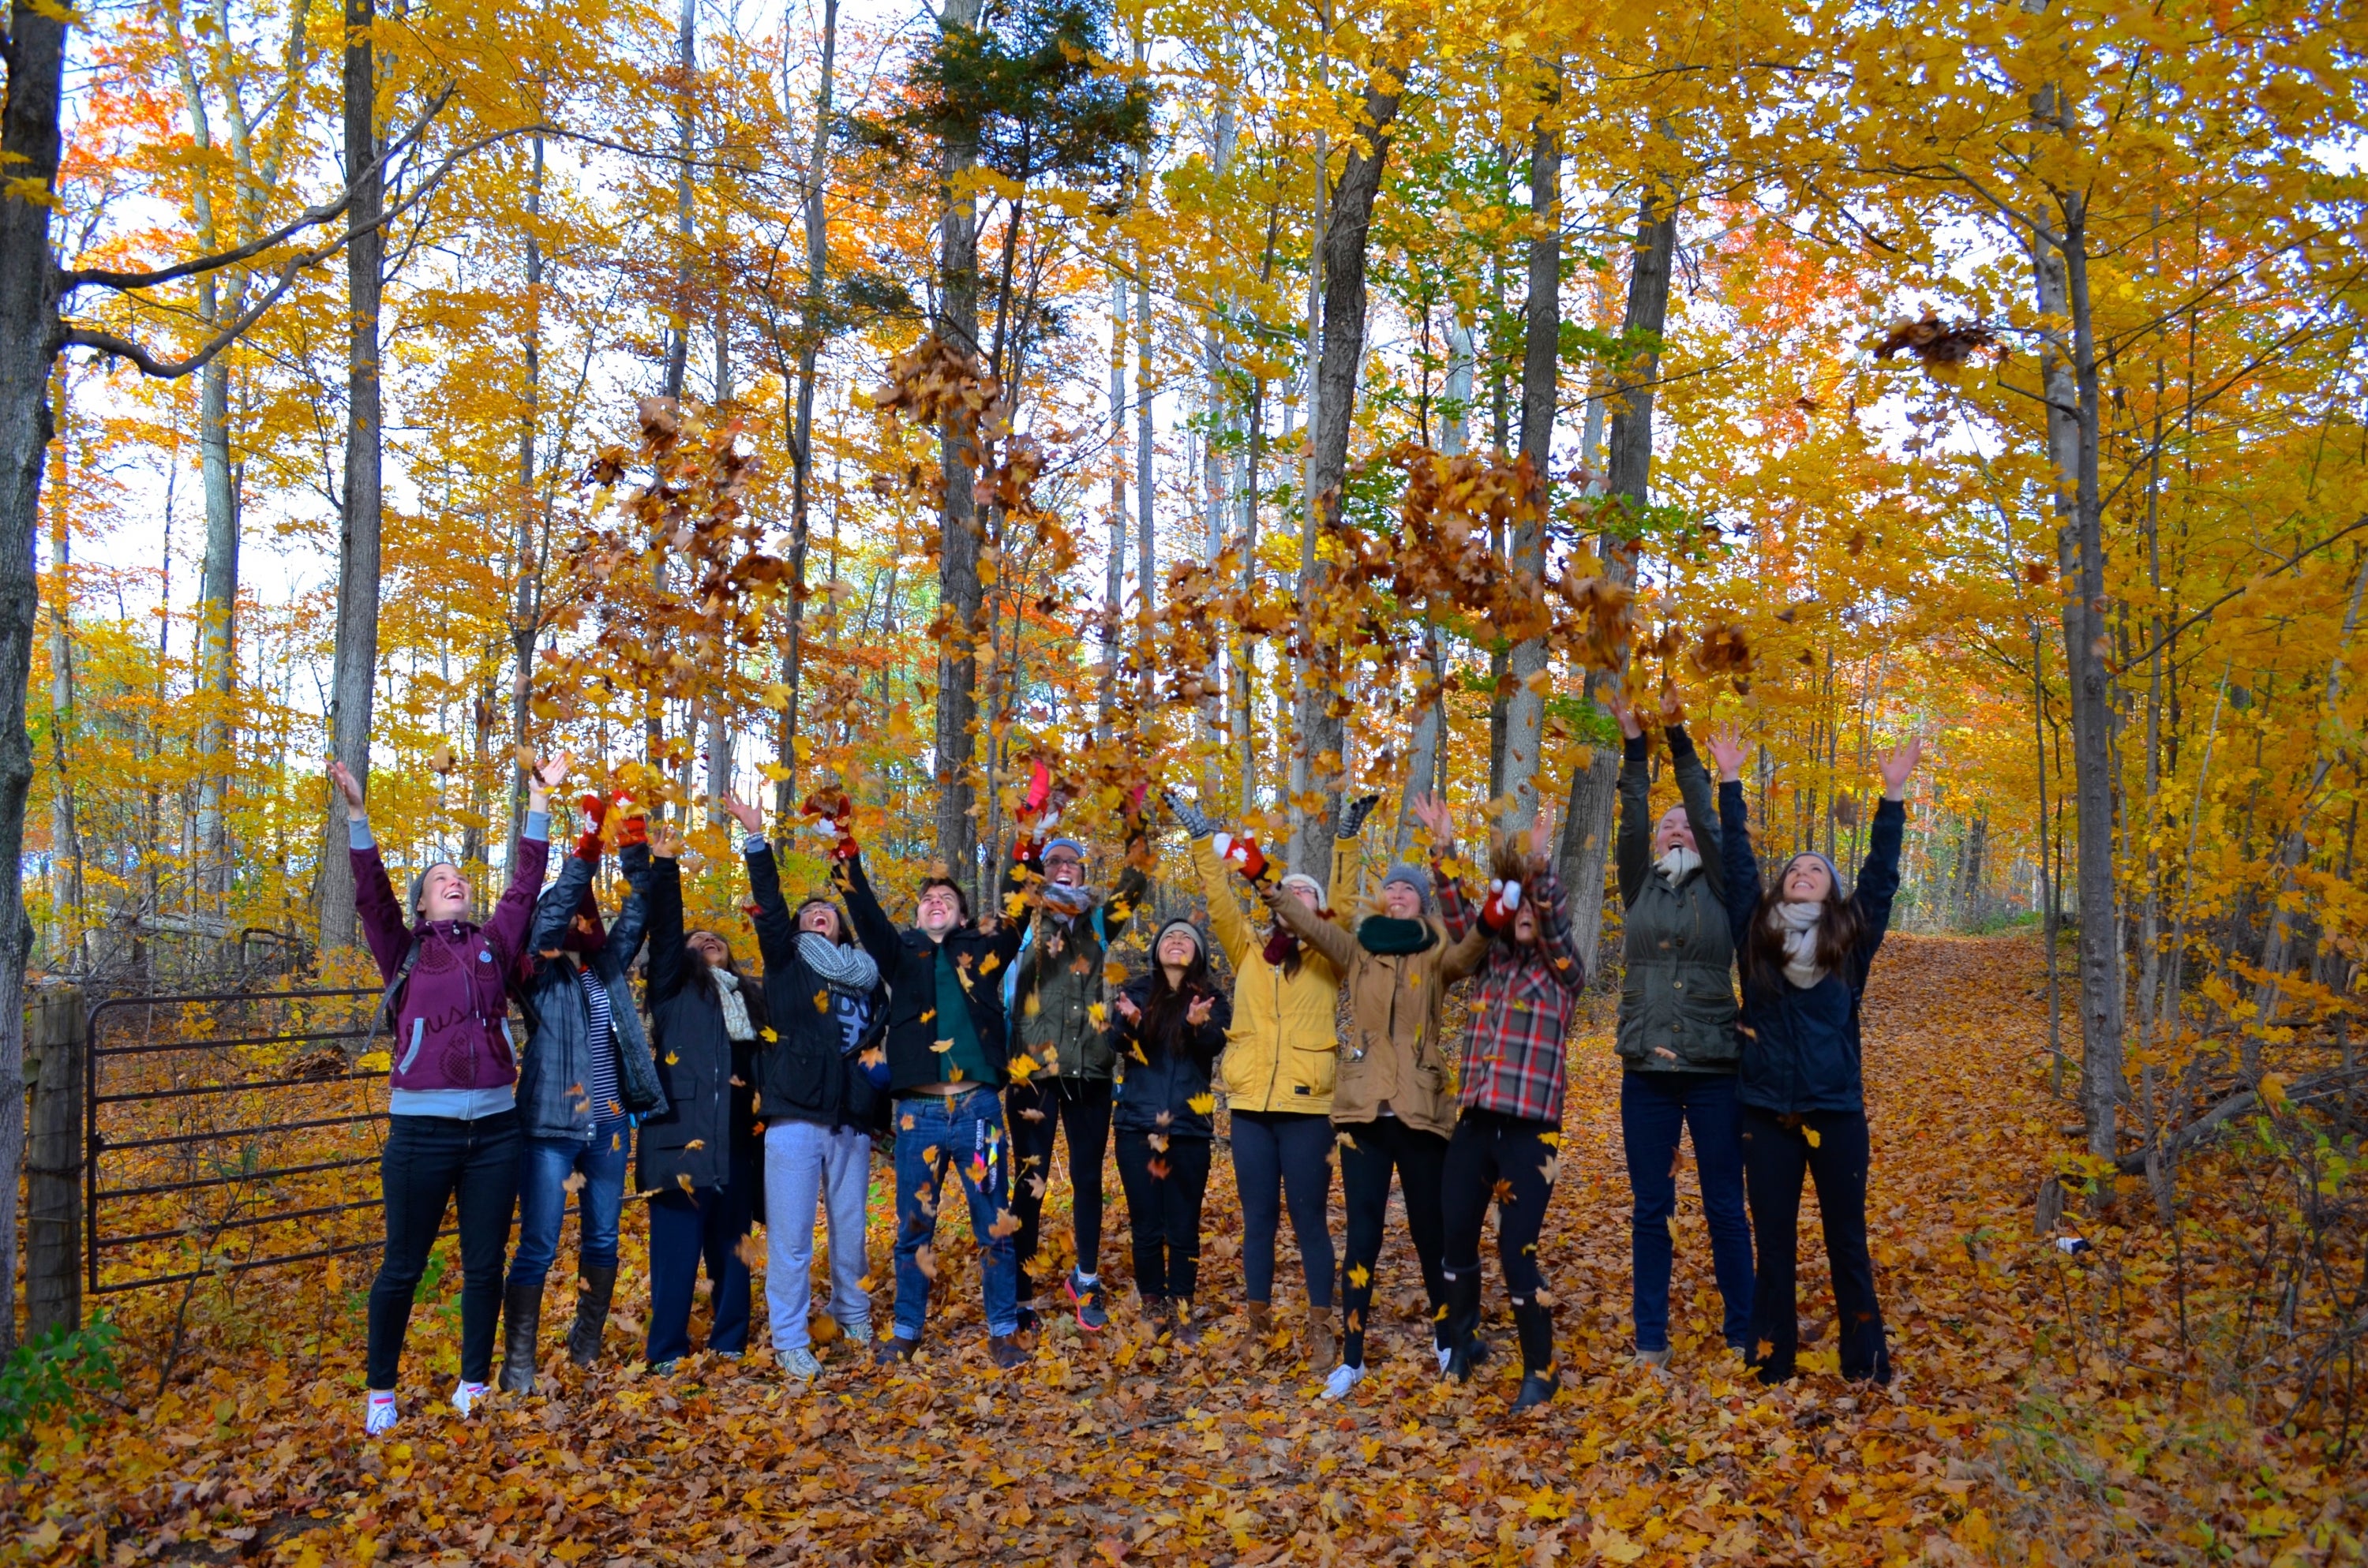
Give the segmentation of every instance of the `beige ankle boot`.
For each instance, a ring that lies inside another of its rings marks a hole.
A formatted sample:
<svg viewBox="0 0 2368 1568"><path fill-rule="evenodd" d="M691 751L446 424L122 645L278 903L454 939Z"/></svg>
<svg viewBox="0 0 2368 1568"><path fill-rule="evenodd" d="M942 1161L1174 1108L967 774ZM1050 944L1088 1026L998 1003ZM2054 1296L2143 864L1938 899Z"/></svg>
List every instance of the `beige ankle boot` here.
<svg viewBox="0 0 2368 1568"><path fill-rule="evenodd" d="M1338 1361L1338 1342L1333 1323L1333 1309L1310 1306L1307 1317L1307 1338L1309 1364L1315 1369L1328 1371Z"/></svg>

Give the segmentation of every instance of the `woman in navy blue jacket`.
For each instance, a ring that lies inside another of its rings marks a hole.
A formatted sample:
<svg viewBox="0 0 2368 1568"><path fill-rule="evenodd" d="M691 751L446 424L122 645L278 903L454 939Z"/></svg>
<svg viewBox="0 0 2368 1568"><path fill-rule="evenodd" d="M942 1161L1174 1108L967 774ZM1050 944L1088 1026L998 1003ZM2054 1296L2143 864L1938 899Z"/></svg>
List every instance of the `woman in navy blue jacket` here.
<svg viewBox="0 0 2368 1568"><path fill-rule="evenodd" d="M1887 1384L1891 1371L1867 1239L1865 1199L1871 1149L1862 1093L1860 1017L1862 995L1898 887L1906 784L1920 758L1921 740L1911 739L1883 762L1884 792L1872 826L1868 854L1853 891L1845 897L1833 862L1812 849L1794 854L1764 892L1748 831L1740 770L1748 748L1734 726L1720 726L1708 740L1720 771L1720 811L1727 911L1742 975L1740 1078L1746 1189L1758 1252L1748 1359L1768 1384L1791 1378L1799 1339L1795 1284L1798 1211L1804 1172L1816 1184L1835 1297L1842 1376Z"/></svg>
<svg viewBox="0 0 2368 1568"><path fill-rule="evenodd" d="M1233 1015L1210 974L1205 937L1190 921L1174 918L1162 927L1153 944L1154 963L1149 972L1126 983L1116 999L1114 1027L1120 1078L1113 1107L1117 1162L1129 1208L1136 1282L1147 1320L1183 1344L1200 1337L1191 1314L1201 1246L1201 1221L1212 1152L1212 1071Z"/></svg>

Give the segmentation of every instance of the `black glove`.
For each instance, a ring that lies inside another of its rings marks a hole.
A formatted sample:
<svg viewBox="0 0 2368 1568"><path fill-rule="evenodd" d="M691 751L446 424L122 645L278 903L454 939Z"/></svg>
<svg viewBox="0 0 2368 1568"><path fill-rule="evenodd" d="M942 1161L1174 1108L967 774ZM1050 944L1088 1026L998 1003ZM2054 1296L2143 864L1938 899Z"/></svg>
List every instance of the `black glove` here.
<svg viewBox="0 0 2368 1568"><path fill-rule="evenodd" d="M1365 822L1381 799L1380 793L1369 793L1352 801L1344 802L1340 809L1335 837L1340 840L1353 839L1359 835Z"/></svg>
<svg viewBox="0 0 2368 1568"><path fill-rule="evenodd" d="M1207 837L1216 832L1216 824L1195 806L1179 799L1172 791L1162 788L1161 796L1169 812L1193 840Z"/></svg>

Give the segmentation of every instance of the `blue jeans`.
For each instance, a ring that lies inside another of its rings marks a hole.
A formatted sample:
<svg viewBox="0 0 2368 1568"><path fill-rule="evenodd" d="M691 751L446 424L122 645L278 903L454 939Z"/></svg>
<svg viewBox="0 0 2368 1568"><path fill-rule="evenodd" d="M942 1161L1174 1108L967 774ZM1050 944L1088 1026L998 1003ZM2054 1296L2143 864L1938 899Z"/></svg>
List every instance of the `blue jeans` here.
<svg viewBox="0 0 2368 1568"><path fill-rule="evenodd" d="M703 1263L709 1279L712 1317L707 1347L714 1354L736 1357L745 1351L749 1328L752 1278L740 1249L751 1228L756 1182L753 1172L742 1172L726 1187L660 1191L649 1200L649 1265L652 1302L644 1360L653 1367L670 1363L689 1353L689 1323L698 1274Z"/></svg>
<svg viewBox="0 0 2368 1568"><path fill-rule="evenodd" d="M772 1340L777 1355L809 1346L808 1317L811 1305L811 1276L818 1203L826 1217L831 1285L830 1313L842 1328L869 1335L871 1307L867 1287L866 1229L872 1147L871 1137L861 1131L784 1119L767 1127L763 1146L768 1249L766 1290Z"/></svg>
<svg viewBox="0 0 2368 1568"><path fill-rule="evenodd" d="M1327 1225L1334 1130L1327 1115L1304 1113L1235 1111L1230 1116L1232 1154L1242 1216L1242 1253L1247 1300L1267 1305L1272 1299L1276 1235L1286 1206L1302 1263L1310 1307L1326 1312L1332 1308L1336 1257Z"/></svg>
<svg viewBox="0 0 2368 1568"><path fill-rule="evenodd" d="M620 1119L598 1122L589 1144L569 1140L529 1137L523 1140L519 1166L519 1230L507 1287L542 1283L555 1262L567 1205L567 1183L572 1175L582 1175L576 1199L579 1221L579 1267L616 1267L621 1209L632 1141L631 1125Z"/></svg>
<svg viewBox="0 0 2368 1568"><path fill-rule="evenodd" d="M1691 1129L1702 1199L1711 1239L1714 1274L1723 1302L1722 1336L1737 1350L1748 1346L1754 1281L1751 1227L1746 1212L1740 1106L1734 1074L1631 1071L1622 1076L1621 1113L1632 1195L1632 1306L1636 1349L1648 1352L1668 1350L1677 1168L1681 1133Z"/></svg>
<svg viewBox="0 0 2368 1568"><path fill-rule="evenodd" d="M1016 1218L1004 1224L1005 1234L993 1233L1011 1207L1009 1147L999 1096L983 1086L952 1097L920 1093L898 1098L894 1111L898 1230L894 1248L895 1278L894 1331L899 1339L918 1340L924 1334L931 1281L920 1266L919 1253L933 1242L948 1166L960 1170L980 1260L986 1322L990 1336L1008 1336L1018 1332L1018 1256L1011 1234Z"/></svg>

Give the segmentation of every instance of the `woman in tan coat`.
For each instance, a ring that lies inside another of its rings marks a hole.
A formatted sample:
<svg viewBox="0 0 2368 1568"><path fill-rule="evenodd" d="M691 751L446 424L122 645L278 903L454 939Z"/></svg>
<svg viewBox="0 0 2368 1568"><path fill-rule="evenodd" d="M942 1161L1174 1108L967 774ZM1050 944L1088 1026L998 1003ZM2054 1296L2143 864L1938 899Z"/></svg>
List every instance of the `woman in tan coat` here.
<svg viewBox="0 0 2368 1568"><path fill-rule="evenodd" d="M1381 911L1360 921L1354 935L1280 894L1266 895L1275 917L1340 971L1350 1003L1350 1030L1340 1054L1330 1115L1339 1149L1347 1221L1342 1358L1319 1397L1342 1399L1364 1375L1364 1341L1394 1168L1405 1200L1406 1221L1429 1300L1435 1350L1443 1370L1448 1356L1441 1178L1455 1113L1453 1088L1438 1044L1447 988L1472 972L1485 949L1487 935L1477 927L1455 943L1427 910L1429 870L1402 863L1386 873L1381 891Z"/></svg>

